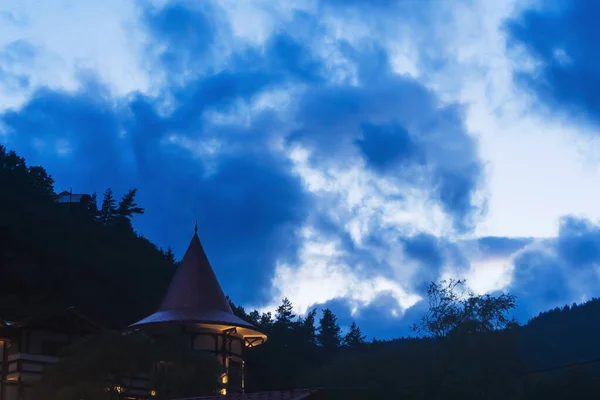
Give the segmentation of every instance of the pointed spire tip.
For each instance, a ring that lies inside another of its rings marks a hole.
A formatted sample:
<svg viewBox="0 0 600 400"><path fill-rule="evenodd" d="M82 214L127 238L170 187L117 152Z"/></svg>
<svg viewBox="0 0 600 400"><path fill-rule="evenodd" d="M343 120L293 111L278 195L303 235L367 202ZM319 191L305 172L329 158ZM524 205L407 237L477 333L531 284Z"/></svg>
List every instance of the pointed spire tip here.
<svg viewBox="0 0 600 400"><path fill-rule="evenodd" d="M198 228L197 219L195 223L194 233L197 234L198 230Z"/></svg>

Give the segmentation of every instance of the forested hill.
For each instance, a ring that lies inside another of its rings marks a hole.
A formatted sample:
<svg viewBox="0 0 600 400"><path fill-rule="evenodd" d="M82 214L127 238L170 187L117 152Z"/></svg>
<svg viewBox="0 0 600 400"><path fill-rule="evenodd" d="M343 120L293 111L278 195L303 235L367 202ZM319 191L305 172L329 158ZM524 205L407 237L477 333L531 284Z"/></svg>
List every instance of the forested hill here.
<svg viewBox="0 0 600 400"><path fill-rule="evenodd" d="M532 369L543 369L552 366L584 362L595 360L600 360L600 347L598 343L600 336L600 299L596 298L582 304L575 304L543 312L529 321L526 325L521 328L521 332L524 342L524 350ZM599 362L596 367L600 367Z"/></svg>
<svg viewBox="0 0 600 400"><path fill-rule="evenodd" d="M10 320L39 314L60 307L75 306L107 326L123 327L151 313L160 300L175 269L175 262L172 252L162 250L133 231L131 220L134 215L143 213L143 209L135 204L135 189L125 193L119 202L108 189L97 206L95 195L79 203L60 203L51 178L42 167L28 166L23 158L0 145L0 252L0 317Z"/></svg>
<svg viewBox="0 0 600 400"><path fill-rule="evenodd" d="M430 308L429 320L411 321L426 327L423 338L366 343L359 327L353 324L349 332L342 333L335 315L329 310L314 310L301 317L294 315L291 302L285 299L274 315L245 310L232 304L234 313L260 327L270 337L266 343L248 352L248 391L283 389L314 386L347 388L341 398L380 398L447 399L520 398L524 399L583 398L593 392L600 397L599 363L588 362L600 359L600 299L542 313L519 328L508 317L515 304L513 296L478 296L461 300L443 285L432 283L429 295L443 300L439 309ZM27 166L24 159L0 146L0 317L10 320L37 315L72 305L104 325L119 329L153 312L160 301L176 268L173 252L161 250L133 230L131 219L145 210L135 203L135 188L118 196L107 189L100 200L91 195L73 203L60 201L51 178L42 167ZM559 377L535 372L559 366ZM560 367L566 364L576 365L575 369Z"/></svg>

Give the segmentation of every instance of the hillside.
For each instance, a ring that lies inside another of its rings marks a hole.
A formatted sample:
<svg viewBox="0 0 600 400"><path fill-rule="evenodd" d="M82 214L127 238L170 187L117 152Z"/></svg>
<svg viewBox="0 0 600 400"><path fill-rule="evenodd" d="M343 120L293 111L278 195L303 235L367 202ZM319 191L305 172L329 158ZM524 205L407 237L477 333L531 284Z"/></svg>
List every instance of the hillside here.
<svg viewBox="0 0 600 400"><path fill-rule="evenodd" d="M523 352L530 364L530 368L534 370L543 369L567 364L584 362L592 360L600 360L600 346L598 346L598 338L600 338L600 299L596 298L579 305L575 304L543 312L529 321L521 330L523 341ZM596 366L600 368L600 361Z"/></svg>
<svg viewBox="0 0 600 400"><path fill-rule="evenodd" d="M0 186L3 194L0 198L0 276L0 316L8 320L39 314L57 307L75 306L107 326L122 327L152 312L158 303L175 269L173 254L161 250L133 231L130 221L136 207L131 207L120 214L114 209L111 217L92 201L84 206L77 204L59 203L52 179L42 167L28 166L23 158L0 145ZM119 207L114 200L114 208Z"/></svg>

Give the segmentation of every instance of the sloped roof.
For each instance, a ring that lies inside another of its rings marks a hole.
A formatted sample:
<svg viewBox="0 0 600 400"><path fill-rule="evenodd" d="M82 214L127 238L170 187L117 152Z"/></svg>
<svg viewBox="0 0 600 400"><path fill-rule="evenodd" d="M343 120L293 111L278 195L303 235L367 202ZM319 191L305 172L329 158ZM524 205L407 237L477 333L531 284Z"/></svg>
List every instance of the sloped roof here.
<svg viewBox="0 0 600 400"><path fill-rule="evenodd" d="M105 330L105 328L76 310L74 306L69 307L56 311L49 312L10 323L11 322L3 321L7 326L13 328L20 328L35 325L56 317L62 317L62 316L74 318L82 323L92 332L101 332Z"/></svg>
<svg viewBox="0 0 600 400"><path fill-rule="evenodd" d="M299 389L295 390L262 392L252 393L236 394L226 395L210 396L180 399L175 400L211 400L215 399L230 400L300 400L308 398L311 394L317 393L317 390L305 389Z"/></svg>
<svg viewBox="0 0 600 400"><path fill-rule="evenodd" d="M235 316L210 264L196 231L190 244L159 308L155 313L129 326L132 327L139 327L143 325L172 322L218 324L241 327L256 330L253 325Z"/></svg>
<svg viewBox="0 0 600 400"><path fill-rule="evenodd" d="M78 203L82 201L83 197L88 196L86 197L90 197L90 195L88 194L78 194L72 193L68 191L64 191L60 193L59 192L57 201L60 203Z"/></svg>

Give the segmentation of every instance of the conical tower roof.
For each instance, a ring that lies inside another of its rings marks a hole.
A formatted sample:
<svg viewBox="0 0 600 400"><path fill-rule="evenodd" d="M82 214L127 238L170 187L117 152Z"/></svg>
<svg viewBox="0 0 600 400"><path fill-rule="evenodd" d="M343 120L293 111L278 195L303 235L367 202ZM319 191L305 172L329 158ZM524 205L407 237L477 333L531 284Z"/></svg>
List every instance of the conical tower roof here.
<svg viewBox="0 0 600 400"><path fill-rule="evenodd" d="M254 326L234 315L206 255L197 233L197 226L194 235L181 263L170 284L161 305L155 313L129 326L135 328L153 324L163 324L173 322L184 324L205 324L231 326L246 328L258 332Z"/></svg>

